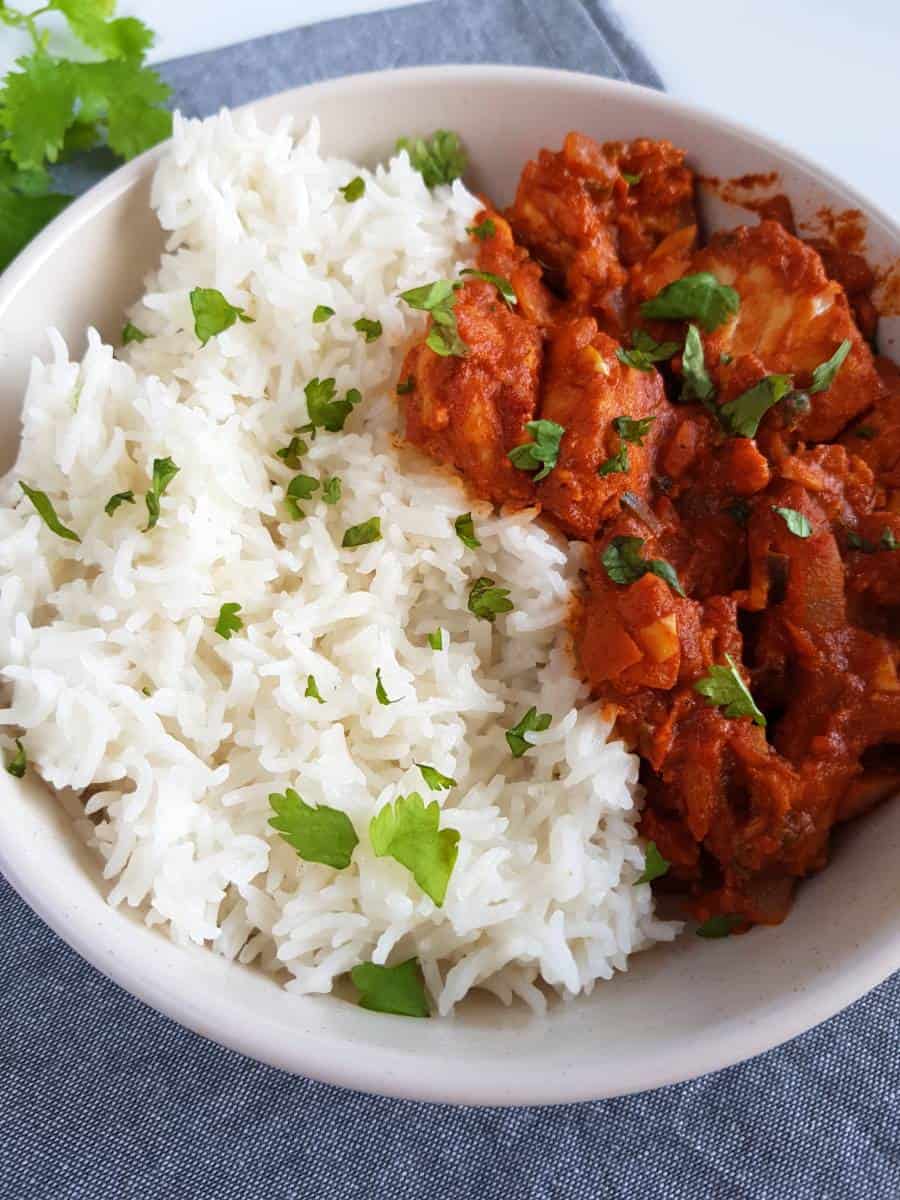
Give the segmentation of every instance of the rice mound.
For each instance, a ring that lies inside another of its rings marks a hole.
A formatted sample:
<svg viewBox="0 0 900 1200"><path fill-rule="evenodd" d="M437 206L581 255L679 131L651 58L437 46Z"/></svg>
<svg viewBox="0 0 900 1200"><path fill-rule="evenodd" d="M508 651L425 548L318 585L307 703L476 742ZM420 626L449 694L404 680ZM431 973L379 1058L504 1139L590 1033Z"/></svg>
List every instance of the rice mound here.
<svg viewBox="0 0 900 1200"><path fill-rule="evenodd" d="M280 973L295 993L324 993L355 964L419 958L436 1011L446 1013L475 986L544 1010L547 989L576 994L626 968L628 954L674 936L679 926L655 918L650 887L633 885L644 864L636 830L637 766L573 672L564 624L586 548L565 545L526 511L504 516L469 500L458 482L400 443L395 383L404 350L425 320L397 300L397 293L455 273L473 261L465 231L479 205L460 182L428 191L404 153L372 171L321 155L316 121L296 140L288 123L263 133L249 117L223 114L202 122L176 119L174 144L157 169L151 200L169 237L165 256L130 319L150 337L116 353L91 329L81 363L52 330L50 361L33 363L18 463L0 486L0 658L7 702L0 724L21 735L39 774L67 800L79 831L102 857L110 904L133 906L168 935ZM462 835L445 902L439 909L395 860L373 856L367 826L382 805L414 790L442 805L441 823ZM302 461L305 474L342 480L341 502L305 501L303 521L289 520L283 492L294 473L274 454L307 419L303 387L314 375L363 394L341 434L320 431ZM347 812L361 840L347 870L306 863L269 826L269 794L287 789ZM213 286L252 316L201 346L194 333L189 291ZM509 589L515 609L491 625L466 611L469 587L481 575ZM169 455L179 467L150 533L142 501L153 460ZM503 733L533 705L554 719L523 758L512 758ZM19 479L49 493L64 524L80 532L80 544L53 535L22 496ZM380 515L383 540L353 550L340 547L345 528ZM223 602L240 602L244 630L226 641L213 628ZM457 780L451 791L429 793L415 764L425 762ZM471 508L481 547L467 550L454 531L454 519ZM384 335L368 345L352 325L362 316L381 321ZM349 204L337 189L359 173L367 182L364 198ZM105 515L110 495L131 489L138 501ZM376 668L394 704L376 702ZM326 324L310 320L317 304L335 309ZM325 703L303 695L311 673ZM441 628L444 648L433 651L426 635Z"/></svg>

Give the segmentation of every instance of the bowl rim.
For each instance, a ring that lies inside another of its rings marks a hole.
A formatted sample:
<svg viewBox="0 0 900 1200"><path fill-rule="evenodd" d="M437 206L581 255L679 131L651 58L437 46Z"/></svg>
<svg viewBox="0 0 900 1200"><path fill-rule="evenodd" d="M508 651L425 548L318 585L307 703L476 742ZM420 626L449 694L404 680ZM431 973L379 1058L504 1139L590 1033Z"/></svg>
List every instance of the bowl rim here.
<svg viewBox="0 0 900 1200"><path fill-rule="evenodd" d="M108 978L161 1013L216 1043L276 1067L348 1088L407 1099L466 1104L558 1104L630 1094L692 1079L756 1056L818 1025L869 991L900 966L900 933L857 949L853 970L820 976L811 985L783 997L776 1014L742 1028L740 1039L712 1039L676 1047L664 1062L636 1062L627 1079L618 1078L612 1086L597 1077L595 1064L588 1059L559 1075L547 1072L537 1076L510 1062L510 1076L501 1084L458 1066L436 1081L423 1076L413 1056L399 1056L396 1050L368 1044L363 1055L336 1054L339 1037L305 1038L275 1054L265 1021L257 1025L240 1021L221 996L205 996L202 1004L172 988L106 942L92 937L91 923L79 917L51 887L39 885L36 873L10 857L0 842L0 867L12 887L55 933ZM249 111L291 98L308 105L321 95L335 96L391 78L412 87L470 80L486 83L516 80L567 88L579 96L633 96L766 151L805 170L864 210L900 247L900 224L844 180L788 145L708 109L641 85L562 69L486 63L421 66L355 74L299 86L244 104L234 111ZM58 248L108 204L140 182L169 143L165 142L122 166L68 206L0 273L0 319L19 291Z"/></svg>

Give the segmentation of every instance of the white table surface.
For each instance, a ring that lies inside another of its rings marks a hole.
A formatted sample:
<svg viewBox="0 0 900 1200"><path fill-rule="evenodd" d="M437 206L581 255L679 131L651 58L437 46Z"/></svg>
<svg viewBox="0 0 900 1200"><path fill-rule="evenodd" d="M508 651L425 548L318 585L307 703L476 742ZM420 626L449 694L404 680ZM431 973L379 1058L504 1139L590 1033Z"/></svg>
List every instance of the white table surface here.
<svg viewBox="0 0 900 1200"><path fill-rule="evenodd" d="M893 0L698 0L611 0L626 27L644 49L673 95L724 113L800 149L847 179L891 214L900 213L900 153L890 119L900 111L900 2ZM414 0L172 0L120 0L119 13L140 16L159 34L153 57L159 61L328 18L419 2ZM0 30L0 68L4 70L24 46L8 30Z"/></svg>

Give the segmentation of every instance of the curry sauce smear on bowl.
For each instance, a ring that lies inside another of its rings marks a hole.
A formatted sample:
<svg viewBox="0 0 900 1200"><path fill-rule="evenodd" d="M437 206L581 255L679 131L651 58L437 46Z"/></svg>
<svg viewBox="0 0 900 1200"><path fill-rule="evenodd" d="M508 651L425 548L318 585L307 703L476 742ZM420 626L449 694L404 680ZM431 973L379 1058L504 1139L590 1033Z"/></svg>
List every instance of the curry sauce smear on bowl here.
<svg viewBox="0 0 900 1200"><path fill-rule="evenodd" d="M655 845L654 860L712 936L784 919L799 878L826 865L832 829L900 789L900 375L871 349L872 319L862 332L833 262L774 219L702 239L694 199L695 181L682 152L663 140L600 144L571 132L559 153L543 150L523 170L514 204L502 215L488 204L469 231L478 245L479 271L437 296L427 339L409 352L402 375L407 438L437 460L458 468L478 495L504 505L536 504L569 536L595 545L575 637L579 667L595 695L616 705L619 730L640 753L647 796L641 830Z"/></svg>

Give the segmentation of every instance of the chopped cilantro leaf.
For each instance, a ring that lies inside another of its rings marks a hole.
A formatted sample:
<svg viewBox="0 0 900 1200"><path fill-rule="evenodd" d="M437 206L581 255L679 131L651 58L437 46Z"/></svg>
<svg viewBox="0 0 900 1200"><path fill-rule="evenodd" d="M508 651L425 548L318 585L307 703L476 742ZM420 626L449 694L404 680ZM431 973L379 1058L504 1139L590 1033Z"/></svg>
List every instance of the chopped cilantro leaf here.
<svg viewBox="0 0 900 1200"><path fill-rule="evenodd" d="M383 706L388 706L398 702L400 698L390 699L383 684L381 674L381 668L376 668L376 698L379 704Z"/></svg>
<svg viewBox="0 0 900 1200"><path fill-rule="evenodd" d="M429 765L420 763L416 764L430 790L434 791L449 790L456 785L456 780L443 774L435 768Z"/></svg>
<svg viewBox="0 0 900 1200"><path fill-rule="evenodd" d="M492 218L488 218L475 225L466 227L466 232L480 241L484 241L489 238L494 236L496 232L496 225Z"/></svg>
<svg viewBox="0 0 900 1200"><path fill-rule="evenodd" d="M812 374L812 382L808 390L810 394L816 394L827 390L833 382L841 366L850 352L852 345L851 339L844 339L829 359L815 367Z"/></svg>
<svg viewBox="0 0 900 1200"><path fill-rule="evenodd" d="M659 343L645 331L640 329L634 329L632 333L632 349L619 347L616 352L617 358L626 365L642 371L652 371L654 363L670 359L678 351L678 343L673 341Z"/></svg>
<svg viewBox="0 0 900 1200"><path fill-rule="evenodd" d="M414 376L410 376L405 380L398 383L396 389L397 395L405 395L410 393L414 390L415 384Z"/></svg>
<svg viewBox="0 0 900 1200"><path fill-rule="evenodd" d="M482 545L475 535L474 524L471 512L468 512L457 517L454 523L454 528L457 535L466 547L473 550L478 548Z"/></svg>
<svg viewBox="0 0 900 1200"><path fill-rule="evenodd" d="M312 316L312 323L318 324L327 322L331 317L335 315L335 310L329 306L325 305L317 305L314 310Z"/></svg>
<svg viewBox="0 0 900 1200"><path fill-rule="evenodd" d="M854 432L854 436L863 440L873 440L877 435L877 430L875 427L868 425L859 425Z"/></svg>
<svg viewBox="0 0 900 1200"><path fill-rule="evenodd" d="M5 763L5 768L8 773L13 776L20 779L25 776L27 768L27 755L21 740L17 738L15 741L16 751Z"/></svg>
<svg viewBox="0 0 900 1200"><path fill-rule="evenodd" d="M724 715L730 717L750 717L757 726L766 727L766 717L757 706L733 659L726 653L725 658L728 666L712 665L707 676L694 683L694 690L704 696L712 706L724 707Z"/></svg>
<svg viewBox="0 0 900 1200"><path fill-rule="evenodd" d="M353 323L353 328L363 335L366 343L370 343L378 340L381 336L383 331L382 324L380 321L362 317Z"/></svg>
<svg viewBox="0 0 900 1200"><path fill-rule="evenodd" d="M428 634L427 637L428 643L432 650L439 651L443 649L443 636L442 631L439 627L438 629Z"/></svg>
<svg viewBox="0 0 900 1200"><path fill-rule="evenodd" d="M625 416L618 416L613 421L613 427L623 441L643 446L644 438L648 435L650 427L657 418L653 417L638 419L632 419Z"/></svg>
<svg viewBox="0 0 900 1200"><path fill-rule="evenodd" d="M133 342L144 342L149 336L131 322L127 321L123 328L121 336L122 345L127 345Z"/></svg>
<svg viewBox="0 0 900 1200"><path fill-rule="evenodd" d="M439 907L443 905L449 881L458 853L459 832L455 829L439 829L441 811L436 801L425 804L419 793L413 792L407 797L400 796L392 803L385 804L371 821L369 831L370 841L377 857L391 856L410 871L417 884Z"/></svg>
<svg viewBox="0 0 900 1200"><path fill-rule="evenodd" d="M722 405L718 410L719 419L726 430L733 435L751 438L755 437L761 420L768 411L792 390L792 381L789 375L768 375L757 384L740 395Z"/></svg>
<svg viewBox="0 0 900 1200"><path fill-rule="evenodd" d="M487 272L470 268L465 268L459 273L493 284L500 293L503 299L510 308L514 307L518 302L516 294L509 280L501 276Z"/></svg>
<svg viewBox="0 0 900 1200"><path fill-rule="evenodd" d="M253 323L253 319L242 308L230 304L221 291L213 288L194 288L190 293L190 303L194 318L195 334L204 347L212 337L224 332L239 320L244 323Z"/></svg>
<svg viewBox="0 0 900 1200"><path fill-rule="evenodd" d="M710 273L702 272L696 274L684 276L663 288L654 298L641 304L640 308L643 316L653 319L679 319L696 320L706 332L711 332L740 309L740 297L734 289L721 283Z"/></svg>
<svg viewBox="0 0 900 1200"><path fill-rule="evenodd" d="M557 464L561 440L565 432L565 428L553 421L543 419L527 422L525 428L532 436L533 440L515 447L506 455L517 469L528 472L537 471L533 478L535 483L548 476Z"/></svg>
<svg viewBox="0 0 900 1200"><path fill-rule="evenodd" d="M311 673L307 677L307 685L304 693L304 697L313 699L320 704L324 704L325 702L320 693L318 687L315 677Z"/></svg>
<svg viewBox="0 0 900 1200"><path fill-rule="evenodd" d="M399 298L412 308L430 313L433 321L425 342L433 352L443 357L455 356L462 357L468 354L469 348L459 335L455 313L456 292L461 285L442 279L401 293Z"/></svg>
<svg viewBox="0 0 900 1200"><path fill-rule="evenodd" d="M396 144L396 152L406 151L413 168L419 172L428 188L450 183L464 173L467 165L467 157L457 134L446 130L437 130L429 139L399 138Z"/></svg>
<svg viewBox="0 0 900 1200"><path fill-rule="evenodd" d="M278 450L276 454L290 470L299 470L302 456L309 452L308 444L300 436L295 434L288 445Z"/></svg>
<svg viewBox="0 0 900 1200"><path fill-rule="evenodd" d="M315 491L320 486L318 480L311 476L304 474L298 474L291 481L286 489L285 506L293 520L302 520L305 516L304 510L300 508L298 501L311 499Z"/></svg>
<svg viewBox="0 0 900 1200"><path fill-rule="evenodd" d="M639 184L643 176L643 172L635 173L631 173L623 171L620 173L625 182L631 187Z"/></svg>
<svg viewBox="0 0 900 1200"><path fill-rule="evenodd" d="M645 854L645 863L643 872L634 882L634 886L649 883L666 875L671 864L663 856L653 840L647 843Z"/></svg>
<svg viewBox="0 0 900 1200"><path fill-rule="evenodd" d="M214 631L225 640L230 640L233 635L243 629L243 620L236 615L241 609L241 604L234 602L222 603Z"/></svg>
<svg viewBox="0 0 900 1200"><path fill-rule="evenodd" d="M315 808L306 804L295 790L288 788L284 794L274 793L269 796L269 803L275 815L269 819L269 825L279 833L285 841L295 849L299 857L305 861L319 863L340 870L349 866L353 852L359 840L350 818L343 811L320 804Z"/></svg>
<svg viewBox="0 0 900 1200"><path fill-rule="evenodd" d="M315 428L323 428L330 432L339 432L343 430L344 425L354 406L354 399L351 393L360 394L354 389L349 390L344 400L335 400L336 386L334 378L321 379L314 377L305 386L304 391L310 423Z"/></svg>
<svg viewBox="0 0 900 1200"><path fill-rule="evenodd" d="M148 532L156 526L160 515L160 502L163 495L172 481L179 472L180 468L169 457L161 459L155 459L153 463L151 489L144 495L148 514L148 523L142 532Z"/></svg>
<svg viewBox="0 0 900 1200"><path fill-rule="evenodd" d="M340 500L342 495L342 478L334 476L324 482L322 492L322 499L326 504L331 505L337 504Z"/></svg>
<svg viewBox="0 0 900 1200"><path fill-rule="evenodd" d="M644 559L640 553L644 543L643 539L636 537L616 536L610 542L601 556L601 562L611 580L617 584L630 585L649 573L661 578L678 596L685 596L675 571L667 561L660 559Z"/></svg>
<svg viewBox="0 0 900 1200"><path fill-rule="evenodd" d="M382 537L381 530L380 517L375 516L364 522L348 528L343 535L342 544L343 548L353 548L379 541Z"/></svg>
<svg viewBox="0 0 900 1200"><path fill-rule="evenodd" d="M782 517L789 531L796 536L804 539L809 537L812 532L812 526L806 517L798 511L790 508L773 506L773 511Z"/></svg>
<svg viewBox="0 0 900 1200"><path fill-rule="evenodd" d="M529 733L547 731L552 721L552 716L548 713L538 713L536 708L532 705L516 725L506 731L505 736L512 755L517 758L522 757L529 749L533 748L534 743L528 740L525 735Z"/></svg>
<svg viewBox="0 0 900 1200"><path fill-rule="evenodd" d="M345 185L337 189L348 203L352 203L358 201L365 194L366 186L365 180L360 176L356 176Z"/></svg>
<svg viewBox="0 0 900 1200"><path fill-rule="evenodd" d="M350 972L352 982L360 993L359 1006L371 1011L420 1018L429 1018L427 999L417 959L412 958L391 968L370 962L356 965Z"/></svg>
<svg viewBox="0 0 900 1200"><path fill-rule="evenodd" d="M46 525L52 532L65 539L76 542L81 542L80 537L73 531L62 524L57 515L53 504L45 492L32 488L20 480L20 487Z"/></svg>
<svg viewBox="0 0 900 1200"><path fill-rule="evenodd" d="M890 551L896 551L898 547L898 542L896 537L891 529L887 527L883 529L879 542L880 548Z"/></svg>
<svg viewBox="0 0 900 1200"><path fill-rule="evenodd" d="M124 503L135 504L135 498L134 493L131 489L123 492L117 493L110 497L104 508L106 515L112 517L119 507Z"/></svg>
<svg viewBox="0 0 900 1200"><path fill-rule="evenodd" d="M738 914L718 914L711 917L695 930L697 936L705 938L721 938L729 936L737 927L746 922L746 918Z"/></svg>
<svg viewBox="0 0 900 1200"><path fill-rule="evenodd" d="M477 617L493 623L498 614L514 611L514 604L508 599L509 589L494 586L494 581L486 577L480 577L473 583L469 593L468 602L468 610Z"/></svg>
<svg viewBox="0 0 900 1200"><path fill-rule="evenodd" d="M684 383L681 395L681 401L688 401L695 398L704 401L709 400L713 393L714 387L705 366L704 350L699 331L693 323L688 326L682 357L682 370Z"/></svg>
<svg viewBox="0 0 900 1200"><path fill-rule="evenodd" d="M627 446L622 446L618 452L604 461L597 471L598 476L605 476L616 473L626 473L629 469L629 459Z"/></svg>

